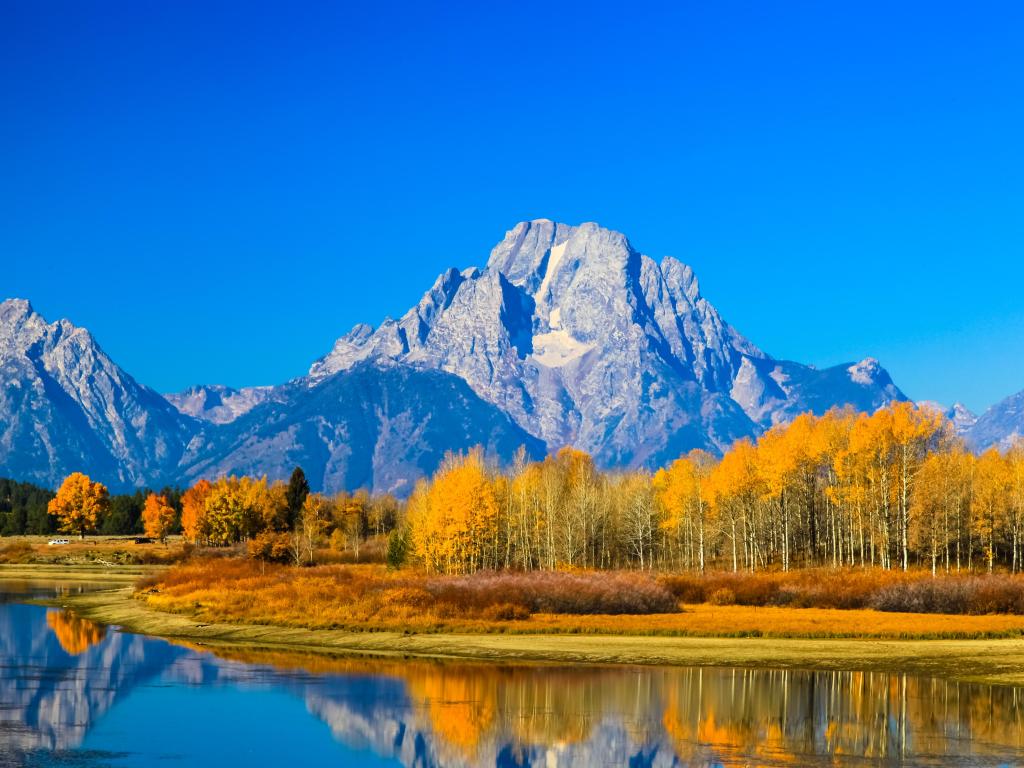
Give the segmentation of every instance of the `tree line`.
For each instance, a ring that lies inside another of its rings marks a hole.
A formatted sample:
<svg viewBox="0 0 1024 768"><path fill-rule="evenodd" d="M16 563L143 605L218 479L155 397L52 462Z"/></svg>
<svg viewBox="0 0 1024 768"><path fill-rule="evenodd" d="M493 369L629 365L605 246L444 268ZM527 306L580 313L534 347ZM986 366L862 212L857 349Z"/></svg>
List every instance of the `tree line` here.
<svg viewBox="0 0 1024 768"><path fill-rule="evenodd" d="M78 472L68 477L55 496L25 484L0 484L0 513L6 504L4 531L15 521L41 521L69 532L138 532L160 539L178 531L195 546L224 546L244 542L253 557L307 564L325 547L360 558L366 540L387 538L386 559L394 567L410 562L436 573L461 574L485 570L631 569L755 571L825 565L902 569L924 566L937 571L1022 569L1024 522L1024 444L976 455L967 450L941 412L907 403L896 403L870 414L835 409L821 416L805 414L765 432L758 440L740 439L721 457L695 449L659 471L599 471L587 453L567 447L541 461L527 461L523 449L504 470L486 462L480 449L447 457L432 478L420 480L406 502L361 491L330 496L312 492L300 467L287 482L236 476L201 481L183 491L169 489L111 498L103 487Z"/></svg>
<svg viewBox="0 0 1024 768"><path fill-rule="evenodd" d="M245 543L251 556L265 560L302 563L312 562L319 549L326 545L338 552L350 551L357 560L365 540L384 537L396 527L400 512L399 502L390 495L371 496L366 490L329 496L312 492L302 469L296 467L287 483L259 478L228 476L213 481L201 480L187 490L140 491L132 495L112 497L104 485L77 471L67 477L55 494L47 491L33 495L36 516L44 509L46 533L58 531L82 537L92 533L119 533L122 526L128 527L127 533L138 533L161 541L178 532L193 546L219 547Z"/></svg>
<svg viewBox="0 0 1024 768"><path fill-rule="evenodd" d="M540 462L526 462L522 455L503 473L487 465L479 451L449 457L433 478L420 482L408 501L403 529L411 556L436 573L467 573L482 569L618 568L752 571L822 565L865 566L906 570L915 565L948 572L1001 566L1020 571L1024 528L1024 445L974 456L954 434L951 423L938 411L897 402L870 415L837 409L818 417L809 413L767 431L756 441L740 439L720 458L696 449L657 472L600 472L589 455L568 447Z"/></svg>
<svg viewBox="0 0 1024 768"><path fill-rule="evenodd" d="M0 536L33 535L49 535L61 531L61 522L55 514L51 514L49 504L56 494L53 490L30 483L0 477ZM89 531L107 535L141 535L145 532L142 515L147 499L153 492L146 490L138 490L132 493L107 495L108 500L104 505L104 513L97 521L96 528ZM166 487L156 493L164 498L176 511L176 515L180 515L180 504L181 488Z"/></svg>

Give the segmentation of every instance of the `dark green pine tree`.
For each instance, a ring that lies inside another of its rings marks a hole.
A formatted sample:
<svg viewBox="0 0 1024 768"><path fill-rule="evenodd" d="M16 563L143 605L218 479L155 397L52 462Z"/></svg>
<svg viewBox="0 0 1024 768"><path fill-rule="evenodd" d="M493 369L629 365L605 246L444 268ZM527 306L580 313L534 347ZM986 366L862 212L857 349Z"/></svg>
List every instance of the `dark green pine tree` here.
<svg viewBox="0 0 1024 768"><path fill-rule="evenodd" d="M297 466L291 475L286 494L288 510L288 528L293 530L300 515L304 503L310 491L309 485L303 470Z"/></svg>

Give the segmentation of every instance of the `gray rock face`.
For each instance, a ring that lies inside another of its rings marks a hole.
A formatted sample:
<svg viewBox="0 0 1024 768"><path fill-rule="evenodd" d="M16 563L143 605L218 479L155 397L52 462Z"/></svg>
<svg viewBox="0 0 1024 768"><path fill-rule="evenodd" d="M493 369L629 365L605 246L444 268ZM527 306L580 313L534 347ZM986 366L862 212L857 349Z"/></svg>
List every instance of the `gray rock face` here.
<svg viewBox="0 0 1024 768"><path fill-rule="evenodd" d="M1003 450L1024 438L1024 390L997 403L982 414L964 433L968 444L976 450L982 451L994 446Z"/></svg>
<svg viewBox="0 0 1024 768"><path fill-rule="evenodd" d="M0 303L0 473L54 488L70 471L88 469L116 489L159 484L170 480L194 426L157 393L137 383L106 356L88 331L63 320L49 325L26 301L14 299Z"/></svg>
<svg viewBox="0 0 1024 768"><path fill-rule="evenodd" d="M824 370L772 359L728 325L701 293L691 268L668 256L659 263L635 250L623 235L591 223L574 226L540 220L520 223L494 248L484 270L446 271L419 303L398 320L388 320L376 329L361 324L337 341L331 352L311 366L310 384L364 361L444 370L461 378L484 400L506 411L523 429L544 441L551 450L570 443L593 454L601 466L654 467L695 446L721 452L739 437L749 436L806 410L820 413L837 404L871 410L904 396L874 359Z"/></svg>

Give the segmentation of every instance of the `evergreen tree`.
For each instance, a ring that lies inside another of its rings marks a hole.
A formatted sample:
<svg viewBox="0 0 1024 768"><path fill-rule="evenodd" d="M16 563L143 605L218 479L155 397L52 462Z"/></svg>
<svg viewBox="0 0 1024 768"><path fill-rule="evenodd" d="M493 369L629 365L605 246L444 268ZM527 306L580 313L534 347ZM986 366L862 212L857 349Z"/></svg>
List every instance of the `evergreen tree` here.
<svg viewBox="0 0 1024 768"><path fill-rule="evenodd" d="M288 512L288 528L293 529L301 514L303 506L310 491L310 487L302 468L297 466L291 475L286 493Z"/></svg>

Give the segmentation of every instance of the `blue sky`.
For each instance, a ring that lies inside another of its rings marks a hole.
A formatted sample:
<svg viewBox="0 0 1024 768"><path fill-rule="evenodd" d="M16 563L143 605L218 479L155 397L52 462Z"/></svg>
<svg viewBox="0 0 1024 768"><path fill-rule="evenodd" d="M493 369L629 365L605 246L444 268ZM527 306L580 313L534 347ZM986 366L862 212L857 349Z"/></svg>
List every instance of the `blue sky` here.
<svg viewBox="0 0 1024 768"><path fill-rule="evenodd" d="M674 255L695 266L705 294L738 329L775 356L826 365L874 355L910 396L983 407L1024 387L1024 46L1019 45L1024 9L1020 3L673 3L663 4L440 3L0 2L0 295L27 297L48 318L66 317L91 329L111 356L141 381L165 392L203 381L236 385L276 383L301 373L357 320L375 323L412 305L443 268L483 263L491 246L518 220L543 216L572 223L591 220L622 231L651 256Z"/></svg>

